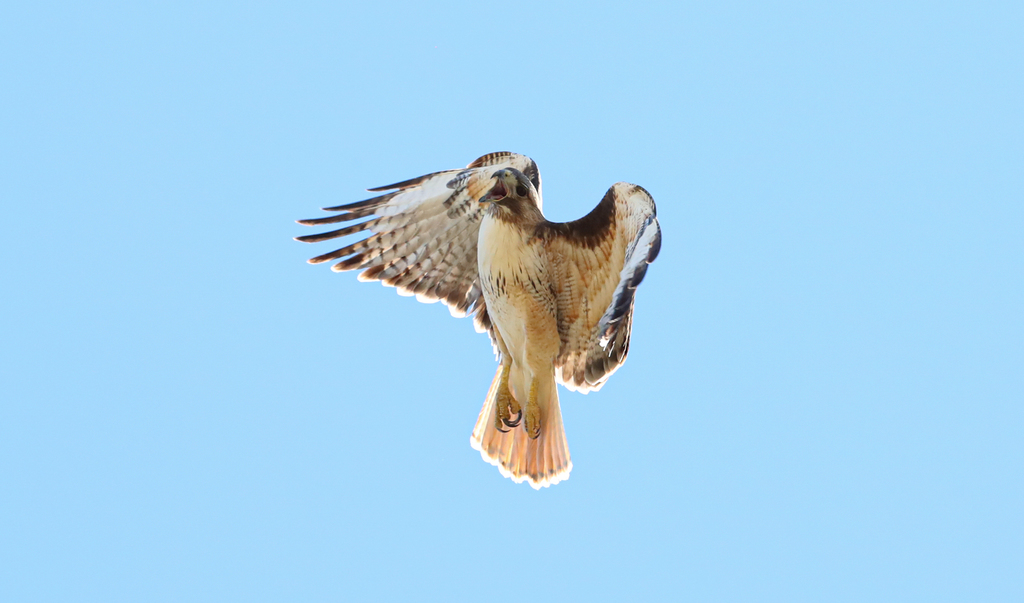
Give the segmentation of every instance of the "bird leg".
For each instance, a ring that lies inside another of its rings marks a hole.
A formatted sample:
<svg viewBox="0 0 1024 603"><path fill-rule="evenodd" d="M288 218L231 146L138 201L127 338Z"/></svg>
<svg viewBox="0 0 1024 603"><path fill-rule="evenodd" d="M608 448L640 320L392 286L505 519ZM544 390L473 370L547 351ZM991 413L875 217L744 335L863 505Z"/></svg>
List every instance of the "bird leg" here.
<svg viewBox="0 0 1024 603"><path fill-rule="evenodd" d="M499 381L496 404L497 404L497 413L495 417L495 426L498 431L505 432L509 431L503 427L513 428L519 425L522 418L522 410L519 404L511 393L509 387L510 364L503 364L502 369L501 376Z"/></svg>
<svg viewBox="0 0 1024 603"><path fill-rule="evenodd" d="M526 423L525 427L527 435L532 439L539 437L541 428L541 409L537 400L537 380L535 377L531 382L528 401L526 411Z"/></svg>

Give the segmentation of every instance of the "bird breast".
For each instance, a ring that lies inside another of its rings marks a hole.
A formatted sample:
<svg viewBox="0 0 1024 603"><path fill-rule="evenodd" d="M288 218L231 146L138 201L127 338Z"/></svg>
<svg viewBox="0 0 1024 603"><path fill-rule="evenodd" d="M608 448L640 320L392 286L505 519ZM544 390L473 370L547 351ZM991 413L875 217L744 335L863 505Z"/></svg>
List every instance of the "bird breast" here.
<svg viewBox="0 0 1024 603"><path fill-rule="evenodd" d="M481 223L478 244L478 266L482 289L489 314L508 344L515 345L508 339L519 339L518 333L539 329L553 332L557 340L557 328L554 323L555 299L551 290L547 262L541 242L537 240L529 241L529 234L518 225L486 216Z"/></svg>
<svg viewBox="0 0 1024 603"><path fill-rule="evenodd" d="M519 226L486 215L482 221L479 233L478 246L478 269L484 286L485 296L490 288L491 297L502 297L507 295L508 280L524 270L524 262L528 263L536 254L532 253L525 241L524 234Z"/></svg>

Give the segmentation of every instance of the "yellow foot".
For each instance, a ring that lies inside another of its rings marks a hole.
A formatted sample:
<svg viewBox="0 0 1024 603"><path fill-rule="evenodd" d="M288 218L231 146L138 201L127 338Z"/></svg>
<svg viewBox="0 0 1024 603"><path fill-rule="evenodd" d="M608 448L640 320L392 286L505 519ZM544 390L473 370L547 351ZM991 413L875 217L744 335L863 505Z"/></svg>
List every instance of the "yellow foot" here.
<svg viewBox="0 0 1024 603"><path fill-rule="evenodd" d="M528 401L525 415L526 421L525 427L527 435L532 439L536 439L540 434L541 426L541 410L537 400L537 387L536 380L532 380L531 383Z"/></svg>
<svg viewBox="0 0 1024 603"><path fill-rule="evenodd" d="M495 427L498 431L505 432L509 431L504 427L513 428L519 425L522 418L522 411L520 405L511 394L508 383L508 379L510 371L510 365L503 365L502 371L499 383L496 403L497 405L497 412L495 418Z"/></svg>

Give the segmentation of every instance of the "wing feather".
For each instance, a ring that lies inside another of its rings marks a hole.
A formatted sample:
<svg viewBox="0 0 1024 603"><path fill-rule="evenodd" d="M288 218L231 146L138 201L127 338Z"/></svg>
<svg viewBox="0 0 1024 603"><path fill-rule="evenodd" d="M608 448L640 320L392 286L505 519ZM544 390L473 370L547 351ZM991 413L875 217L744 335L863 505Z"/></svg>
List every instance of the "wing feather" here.
<svg viewBox="0 0 1024 603"><path fill-rule="evenodd" d="M498 170L509 167L516 168L529 176L540 193L540 175L536 164L527 156L506 152L483 155L464 169L439 171L369 190L385 194L361 201L324 208L336 215L297 221L308 226L340 224L340 228L322 233L297 237L299 241L312 243L343 238L365 232L370 233L366 237L310 259L310 264L339 260L331 268L336 271L361 270L359 281L377 280L425 303L442 301L455 317L475 313L474 326L479 331L491 331L491 325L481 292L477 270L477 241L483 210L478 201L490 186L491 177Z"/></svg>
<svg viewBox="0 0 1024 603"><path fill-rule="evenodd" d="M598 390L616 369L624 363L628 350L636 288L644 278L648 264L654 261L660 248L661 235L653 199L643 187L621 182L611 187L596 208L585 217L573 222L544 224L539 234L545 238L551 265L555 267L554 285L558 306L558 323L561 345L555 364L557 380L570 390L585 392Z"/></svg>

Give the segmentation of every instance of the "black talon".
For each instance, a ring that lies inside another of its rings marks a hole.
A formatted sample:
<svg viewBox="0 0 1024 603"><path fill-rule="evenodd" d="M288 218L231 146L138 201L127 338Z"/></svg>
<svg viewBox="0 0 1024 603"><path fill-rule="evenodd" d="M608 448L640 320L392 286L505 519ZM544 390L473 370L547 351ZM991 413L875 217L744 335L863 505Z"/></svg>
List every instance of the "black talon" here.
<svg viewBox="0 0 1024 603"><path fill-rule="evenodd" d="M502 421L507 427L513 428L517 427L520 423L522 419L523 413L521 408L514 420L510 418L507 420L503 418Z"/></svg>
<svg viewBox="0 0 1024 603"><path fill-rule="evenodd" d="M500 427L496 427L497 430L502 433L507 433L511 430L507 429L501 429ZM504 424L504 419L502 421Z"/></svg>

